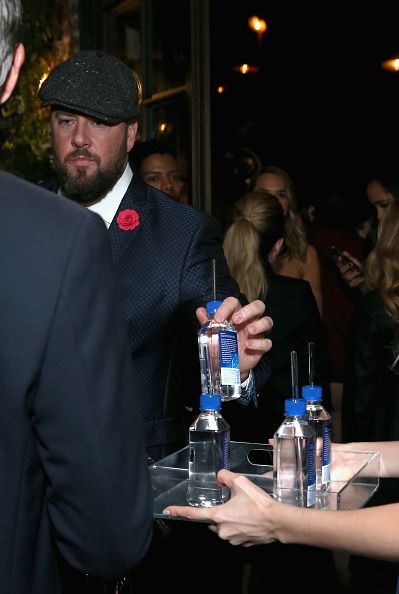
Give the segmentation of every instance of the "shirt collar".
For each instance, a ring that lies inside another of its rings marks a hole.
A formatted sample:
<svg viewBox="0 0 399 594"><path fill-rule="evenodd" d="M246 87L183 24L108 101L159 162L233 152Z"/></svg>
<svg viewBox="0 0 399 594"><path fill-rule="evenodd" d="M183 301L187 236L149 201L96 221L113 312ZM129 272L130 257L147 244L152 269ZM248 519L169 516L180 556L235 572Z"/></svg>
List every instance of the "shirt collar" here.
<svg viewBox="0 0 399 594"><path fill-rule="evenodd" d="M88 209L100 215L108 228L112 222L113 219L133 177L133 172L128 162L124 172L110 192L101 200L95 204L88 207Z"/></svg>

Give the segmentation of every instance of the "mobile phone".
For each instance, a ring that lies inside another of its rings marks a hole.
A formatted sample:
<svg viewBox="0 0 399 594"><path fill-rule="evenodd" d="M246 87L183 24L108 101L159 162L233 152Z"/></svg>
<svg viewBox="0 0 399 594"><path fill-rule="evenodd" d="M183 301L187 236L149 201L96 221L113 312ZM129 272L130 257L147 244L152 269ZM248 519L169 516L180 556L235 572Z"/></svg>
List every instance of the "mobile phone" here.
<svg viewBox="0 0 399 594"><path fill-rule="evenodd" d="M342 251L341 249L334 245L330 245L327 249L327 251L331 256L340 257L342 256Z"/></svg>
<svg viewBox="0 0 399 594"><path fill-rule="evenodd" d="M339 259L340 262L346 265L350 265L350 269L360 273L363 270L353 262L346 256L345 256L340 248L334 245L330 245L327 249L327 251L330 255L335 257Z"/></svg>

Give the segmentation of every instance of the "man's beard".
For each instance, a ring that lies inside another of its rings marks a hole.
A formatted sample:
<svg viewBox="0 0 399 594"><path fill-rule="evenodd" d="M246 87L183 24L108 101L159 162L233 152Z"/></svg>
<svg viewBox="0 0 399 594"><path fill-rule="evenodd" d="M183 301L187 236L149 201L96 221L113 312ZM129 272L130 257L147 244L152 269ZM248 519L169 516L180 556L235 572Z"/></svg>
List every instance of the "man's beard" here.
<svg viewBox="0 0 399 594"><path fill-rule="evenodd" d="M85 148L74 150L65 157L64 162L61 163L53 149L54 163L55 169L60 186L63 195L83 205L89 205L100 201L113 188L125 169L127 156L125 144L121 143L120 149L114 161L105 169L101 169L101 159L96 155L91 153ZM76 168L76 173L72 175L64 164L66 161L78 156L83 156L91 159L97 163L98 167L96 173L88 174L86 168Z"/></svg>

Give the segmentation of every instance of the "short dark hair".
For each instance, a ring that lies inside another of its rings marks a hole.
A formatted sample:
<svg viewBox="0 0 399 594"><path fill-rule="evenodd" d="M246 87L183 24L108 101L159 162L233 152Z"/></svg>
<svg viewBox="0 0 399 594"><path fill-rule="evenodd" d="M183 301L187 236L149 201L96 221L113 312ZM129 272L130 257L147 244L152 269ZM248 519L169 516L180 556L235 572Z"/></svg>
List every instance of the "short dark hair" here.
<svg viewBox="0 0 399 594"><path fill-rule="evenodd" d="M177 154L176 150L163 139L157 139L153 138L145 141L140 142L134 145L133 149L130 153L130 159L133 164L139 169L140 169L142 161L149 156L153 154L167 154L173 156L177 161Z"/></svg>

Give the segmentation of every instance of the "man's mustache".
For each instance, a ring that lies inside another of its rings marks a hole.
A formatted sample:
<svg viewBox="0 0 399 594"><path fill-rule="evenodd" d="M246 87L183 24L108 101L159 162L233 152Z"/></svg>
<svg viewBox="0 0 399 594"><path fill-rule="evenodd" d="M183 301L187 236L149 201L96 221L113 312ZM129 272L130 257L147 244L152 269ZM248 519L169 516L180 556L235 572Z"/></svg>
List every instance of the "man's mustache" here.
<svg viewBox="0 0 399 594"><path fill-rule="evenodd" d="M91 153L86 149L77 149L67 154L64 161L68 161L72 160L77 157L84 157L94 161L95 162L100 166L101 160L97 155Z"/></svg>

